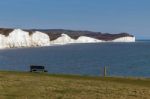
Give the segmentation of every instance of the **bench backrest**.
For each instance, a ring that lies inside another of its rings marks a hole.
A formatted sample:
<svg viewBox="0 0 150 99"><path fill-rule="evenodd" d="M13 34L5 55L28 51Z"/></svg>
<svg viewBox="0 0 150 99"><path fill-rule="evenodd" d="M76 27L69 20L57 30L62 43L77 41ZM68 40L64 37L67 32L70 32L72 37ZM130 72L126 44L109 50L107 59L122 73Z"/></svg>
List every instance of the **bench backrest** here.
<svg viewBox="0 0 150 99"><path fill-rule="evenodd" d="M37 69L43 70L46 68L43 66L37 66L31 65L30 67L31 71L33 69L37 70L35 69L39 70Z"/></svg>

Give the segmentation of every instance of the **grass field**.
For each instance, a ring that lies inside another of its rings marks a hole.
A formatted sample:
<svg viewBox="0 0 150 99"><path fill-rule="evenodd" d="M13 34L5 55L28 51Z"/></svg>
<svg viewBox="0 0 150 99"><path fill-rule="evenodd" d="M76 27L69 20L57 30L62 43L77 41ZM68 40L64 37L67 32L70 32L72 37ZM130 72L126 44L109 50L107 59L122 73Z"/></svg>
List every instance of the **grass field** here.
<svg viewBox="0 0 150 99"><path fill-rule="evenodd" d="M2 72L1 70L0 75L0 99L150 99L150 79L125 78L105 77L107 78L99 77L93 77L64 75L59 75L43 74L33 73L13 72Z"/></svg>

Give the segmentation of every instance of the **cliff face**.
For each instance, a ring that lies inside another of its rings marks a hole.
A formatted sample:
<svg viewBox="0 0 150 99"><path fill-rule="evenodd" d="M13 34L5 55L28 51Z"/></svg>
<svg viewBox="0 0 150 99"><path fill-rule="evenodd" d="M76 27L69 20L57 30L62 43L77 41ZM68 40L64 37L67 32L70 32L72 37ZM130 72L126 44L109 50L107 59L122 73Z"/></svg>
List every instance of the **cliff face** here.
<svg viewBox="0 0 150 99"><path fill-rule="evenodd" d="M135 37L131 37L125 36L127 37L122 37L112 40L112 42L135 42Z"/></svg>
<svg viewBox="0 0 150 99"><path fill-rule="evenodd" d="M40 32L37 31L35 32L31 35L30 36L30 44L31 42L30 46L49 46L50 42L50 38L47 34Z"/></svg>
<svg viewBox="0 0 150 99"><path fill-rule="evenodd" d="M76 43L93 43L104 42L104 41L97 39L85 36L81 36L77 38L79 39L76 40Z"/></svg>
<svg viewBox="0 0 150 99"><path fill-rule="evenodd" d="M50 44L50 39L48 35L44 33L40 32L34 32L30 35L29 36L29 32L21 30L22 29L15 29L6 35L3 34L5 33L0 34L0 48L13 48L18 47L16 48L21 47L29 47L44 46L49 46Z"/></svg>
<svg viewBox="0 0 150 99"><path fill-rule="evenodd" d="M28 32L20 30L21 29L16 29L14 30L10 33L9 34L6 38L7 38L6 41L8 46L11 47L27 47L25 46L29 47L30 45L30 37Z"/></svg>
<svg viewBox="0 0 150 99"><path fill-rule="evenodd" d="M0 48L4 48L25 47L29 47L44 46L48 46L56 44L60 44L77 43L92 43L109 42L135 42L135 37L131 35L125 33L119 34L103 34L94 32L92 33L88 31L77 31L77 33L73 31L68 31L64 34L65 31L56 31L56 30L49 34L50 30L39 30L39 31L35 30L31 30L11 29L0 29ZM44 32L46 33L42 32L40 31L46 31Z"/></svg>
<svg viewBox="0 0 150 99"><path fill-rule="evenodd" d="M60 34L62 35L55 40L53 40L52 39L51 44L62 44L75 43L75 39L73 39L69 36L66 34Z"/></svg>

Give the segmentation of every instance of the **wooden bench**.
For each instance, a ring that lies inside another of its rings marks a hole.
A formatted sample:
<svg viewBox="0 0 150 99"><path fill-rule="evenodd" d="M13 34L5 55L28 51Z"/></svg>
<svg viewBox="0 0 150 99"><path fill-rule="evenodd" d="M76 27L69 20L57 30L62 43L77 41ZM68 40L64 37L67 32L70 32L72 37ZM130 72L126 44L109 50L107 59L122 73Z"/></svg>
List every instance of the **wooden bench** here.
<svg viewBox="0 0 150 99"><path fill-rule="evenodd" d="M49 71L45 70L45 67L43 66L34 65L30 65L30 72L47 72Z"/></svg>

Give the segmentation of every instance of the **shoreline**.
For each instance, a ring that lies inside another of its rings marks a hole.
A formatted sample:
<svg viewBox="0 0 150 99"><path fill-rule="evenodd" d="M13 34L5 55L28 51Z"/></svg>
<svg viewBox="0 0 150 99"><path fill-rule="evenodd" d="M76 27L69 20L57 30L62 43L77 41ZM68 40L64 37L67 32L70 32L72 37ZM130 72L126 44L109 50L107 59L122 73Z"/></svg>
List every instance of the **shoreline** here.
<svg viewBox="0 0 150 99"><path fill-rule="evenodd" d="M60 44L52 44L48 46L38 46L34 47L36 46L24 47L18 47L4 48L0 48L0 50L4 50L15 49L23 49L34 48L38 48L51 47L63 46L70 45L80 45L84 44L82 45L87 44L129 44L138 42L142 42L141 41L129 42L112 42L108 41L106 42L94 42L80 43L74 43Z"/></svg>

